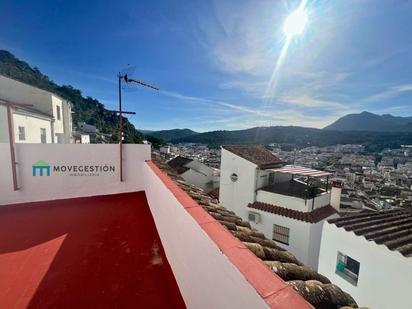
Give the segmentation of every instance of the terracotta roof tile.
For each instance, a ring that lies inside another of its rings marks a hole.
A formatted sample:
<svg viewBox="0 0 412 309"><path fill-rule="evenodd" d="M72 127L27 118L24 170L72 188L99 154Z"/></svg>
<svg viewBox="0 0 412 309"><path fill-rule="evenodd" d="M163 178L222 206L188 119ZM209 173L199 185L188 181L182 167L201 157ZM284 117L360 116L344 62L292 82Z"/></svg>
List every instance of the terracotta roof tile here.
<svg viewBox="0 0 412 309"><path fill-rule="evenodd" d="M304 212L274 205L260 202L249 203L248 207L251 208L271 213L302 221L312 223L316 223L336 213L336 211L333 207L329 205L317 208L310 212Z"/></svg>
<svg viewBox="0 0 412 309"><path fill-rule="evenodd" d="M212 198L219 199L219 187L215 188L208 193Z"/></svg>
<svg viewBox="0 0 412 309"><path fill-rule="evenodd" d="M177 174L181 175L182 174L188 170L190 169L184 165L188 164L194 160L180 156L178 156L168 162L167 164L175 170Z"/></svg>
<svg viewBox="0 0 412 309"><path fill-rule="evenodd" d="M262 168L280 167L284 164L279 158L274 155L267 149L261 145L225 145L221 147L255 164Z"/></svg>
<svg viewBox="0 0 412 309"><path fill-rule="evenodd" d="M350 215L339 218L328 220L328 222L334 224L338 227L343 227L345 230L354 232L357 235L365 237L367 240L371 240L378 244L382 244L386 246L391 250L396 250L406 257L412 257L412 211L408 209L393 209L374 212L368 212L354 215Z"/></svg>

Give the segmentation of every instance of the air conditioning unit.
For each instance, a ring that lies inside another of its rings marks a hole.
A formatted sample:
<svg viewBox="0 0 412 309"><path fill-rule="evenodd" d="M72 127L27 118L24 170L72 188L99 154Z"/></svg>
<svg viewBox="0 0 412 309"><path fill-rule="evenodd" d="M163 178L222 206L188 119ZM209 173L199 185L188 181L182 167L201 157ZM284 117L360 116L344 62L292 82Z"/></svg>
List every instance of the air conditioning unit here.
<svg viewBox="0 0 412 309"><path fill-rule="evenodd" d="M261 220L261 215L258 213L253 212L249 212L248 215L248 220L255 223L259 223Z"/></svg>

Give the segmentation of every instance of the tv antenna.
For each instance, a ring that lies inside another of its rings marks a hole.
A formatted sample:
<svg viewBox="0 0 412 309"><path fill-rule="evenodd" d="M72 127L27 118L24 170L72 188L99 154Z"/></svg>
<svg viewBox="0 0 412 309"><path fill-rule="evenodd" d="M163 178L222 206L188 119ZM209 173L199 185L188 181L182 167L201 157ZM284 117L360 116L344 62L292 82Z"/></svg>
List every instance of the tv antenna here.
<svg viewBox="0 0 412 309"><path fill-rule="evenodd" d="M120 181L122 182L124 181L123 176L123 123L122 114L131 114L133 115L137 113L130 111L122 111L122 80L127 84L134 83L138 85L153 89L158 91L159 88L135 77L134 76L135 66L128 66L128 67L119 72L117 76L118 80L118 103L119 103L117 111L111 111L119 114L118 130L119 150Z"/></svg>

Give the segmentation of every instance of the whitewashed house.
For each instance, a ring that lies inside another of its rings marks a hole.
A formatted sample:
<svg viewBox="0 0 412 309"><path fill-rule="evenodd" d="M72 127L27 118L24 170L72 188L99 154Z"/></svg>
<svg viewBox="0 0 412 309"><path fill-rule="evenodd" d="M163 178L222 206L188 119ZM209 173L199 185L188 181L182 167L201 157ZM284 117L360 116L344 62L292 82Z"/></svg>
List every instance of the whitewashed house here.
<svg viewBox="0 0 412 309"><path fill-rule="evenodd" d="M194 185L202 189L206 192L210 192L211 191L219 186L219 170L211 167L197 160L178 156L168 162L168 165L174 169L179 175L189 183Z"/></svg>
<svg viewBox="0 0 412 309"><path fill-rule="evenodd" d="M319 262L319 272L328 277L334 284L338 284L341 288L351 294L358 303L365 304L374 309L399 308L412 308L412 300L409 294L412 283L412 214L410 210L404 209L395 209L375 212L369 211L354 215L346 216L325 222L323 229Z"/></svg>
<svg viewBox="0 0 412 309"><path fill-rule="evenodd" d="M329 173L295 166L284 166L283 162L264 147L259 145L232 145L230 146L222 146L219 201L228 209L233 211L244 219L249 221L253 227L264 233L266 237L274 240L282 247L292 252L305 264L317 270L321 235L323 221L327 218L336 214L335 208L330 205L331 195L327 190L309 184L308 179L316 177L327 177Z"/></svg>
<svg viewBox="0 0 412 309"><path fill-rule="evenodd" d="M12 109L15 142L20 143L72 143L72 110L71 103L52 93L23 83L4 76L0 75L0 103L4 102L0 107L0 118L3 122L0 126L0 142L8 142L7 119L7 110L4 103L10 104Z"/></svg>

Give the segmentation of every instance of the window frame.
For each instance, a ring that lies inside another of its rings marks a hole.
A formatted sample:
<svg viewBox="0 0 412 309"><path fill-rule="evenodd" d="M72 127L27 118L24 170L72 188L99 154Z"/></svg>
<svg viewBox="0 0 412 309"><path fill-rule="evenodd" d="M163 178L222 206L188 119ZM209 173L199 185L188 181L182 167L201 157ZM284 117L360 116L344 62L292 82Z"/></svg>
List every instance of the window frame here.
<svg viewBox="0 0 412 309"><path fill-rule="evenodd" d="M290 228L276 224L273 224L272 239L272 240L283 244L288 245L290 244ZM276 238L275 235L280 236Z"/></svg>
<svg viewBox="0 0 412 309"><path fill-rule="evenodd" d="M25 131L25 127L23 126L18 126L18 133L19 141L25 141L26 139Z"/></svg>
<svg viewBox="0 0 412 309"><path fill-rule="evenodd" d="M359 278L360 268L360 262L349 256L339 251L337 253L337 258L335 270L335 273L345 280L351 284L355 286L357 286ZM357 271L357 273L353 271L353 267L347 267L349 263L350 266L356 265Z"/></svg>
<svg viewBox="0 0 412 309"><path fill-rule="evenodd" d="M56 108L57 120L61 120L61 107L58 105L56 105Z"/></svg>
<svg viewBox="0 0 412 309"><path fill-rule="evenodd" d="M40 139L41 143L47 143L47 132L46 128L40 128ZM43 139L44 137L44 141Z"/></svg>

